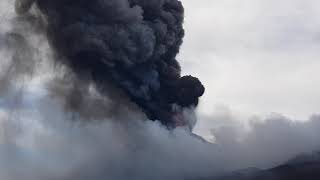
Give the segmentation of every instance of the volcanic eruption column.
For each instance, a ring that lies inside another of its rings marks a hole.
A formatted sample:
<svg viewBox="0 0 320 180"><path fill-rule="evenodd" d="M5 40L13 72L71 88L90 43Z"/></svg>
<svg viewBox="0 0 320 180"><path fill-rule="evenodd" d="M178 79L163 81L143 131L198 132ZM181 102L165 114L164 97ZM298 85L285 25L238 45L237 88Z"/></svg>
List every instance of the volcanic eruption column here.
<svg viewBox="0 0 320 180"><path fill-rule="evenodd" d="M81 78L84 74L89 75L102 94L106 86L113 85L121 89L129 96L131 101L137 104L151 120L158 120L168 127L187 125L181 115L182 109L197 106L199 97L203 95L205 88L197 78L190 76L181 76L180 66L176 59L184 34L183 24L184 10L180 1L176 0L16 0L16 12L21 15L28 14L31 7L35 6L45 19L48 39L56 54L61 57L55 60L67 66Z"/></svg>

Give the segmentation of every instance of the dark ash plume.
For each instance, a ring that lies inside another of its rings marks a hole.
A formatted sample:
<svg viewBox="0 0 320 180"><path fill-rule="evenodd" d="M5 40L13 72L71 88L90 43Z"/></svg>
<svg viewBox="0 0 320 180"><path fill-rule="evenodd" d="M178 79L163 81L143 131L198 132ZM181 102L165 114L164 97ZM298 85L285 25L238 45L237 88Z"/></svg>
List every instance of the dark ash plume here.
<svg viewBox="0 0 320 180"><path fill-rule="evenodd" d="M204 87L197 78L190 76L181 77L180 66L176 59L184 34L183 26L184 10L180 1L175 0L59 0L17 0L16 5L16 13L25 15L34 3L47 20L47 30L48 38L56 52L60 56L59 61L67 66L81 78L85 76L91 78L102 93L111 84L123 90L145 113L149 119L158 120L169 127L173 127L186 124L181 117L181 109L197 106L199 97L204 94ZM174 108L176 106L183 108Z"/></svg>

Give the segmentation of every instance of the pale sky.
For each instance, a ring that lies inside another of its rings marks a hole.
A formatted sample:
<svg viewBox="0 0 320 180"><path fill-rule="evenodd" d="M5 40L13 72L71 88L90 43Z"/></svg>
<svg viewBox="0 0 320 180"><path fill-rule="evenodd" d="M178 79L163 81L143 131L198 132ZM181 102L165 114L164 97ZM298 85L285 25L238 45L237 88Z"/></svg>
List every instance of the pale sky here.
<svg viewBox="0 0 320 180"><path fill-rule="evenodd" d="M186 36L179 58L182 65L184 74L192 74L199 77L205 85L207 90L198 111L208 114L212 113L215 107L222 105L228 107L233 111L250 115L259 115L263 116L274 112L283 114L294 119L307 119L311 114L319 113L320 101L320 63L319 59L320 53L320 1L315 0L187 0L182 0L186 10L185 26Z"/></svg>

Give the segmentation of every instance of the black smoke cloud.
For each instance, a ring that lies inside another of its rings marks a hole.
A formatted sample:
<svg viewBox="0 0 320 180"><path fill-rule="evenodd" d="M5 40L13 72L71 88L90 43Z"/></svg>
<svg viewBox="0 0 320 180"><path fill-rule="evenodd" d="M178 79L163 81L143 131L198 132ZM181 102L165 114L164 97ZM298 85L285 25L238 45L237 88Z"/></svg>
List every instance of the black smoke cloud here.
<svg viewBox="0 0 320 180"><path fill-rule="evenodd" d="M153 120L159 120L168 127L173 127L186 124L181 116L181 109L197 106L199 97L204 94L204 87L197 78L190 76L181 77L180 66L176 59L184 34L183 26L184 10L180 1L175 0L78 0L17 0L16 5L16 12L22 15L26 14L33 4L39 9L46 22L48 39L59 57L57 60L71 69L79 78L92 79L101 93L106 93L107 86L116 86L126 93L133 102L137 104L148 117Z"/></svg>
<svg viewBox="0 0 320 180"><path fill-rule="evenodd" d="M17 0L17 7L24 5L20 12L24 16L17 18L12 14L13 20L9 17L0 23L0 42L1 68L0 76L3 80L0 84L0 88L11 86L9 90L5 88L1 93L0 102L0 179L11 180L31 179L35 180L88 179L112 179L116 180L131 179L167 179L171 180L184 179L201 179L214 176L224 172L250 167L267 168L280 164L301 153L316 151L320 149L319 137L320 117L316 115L304 122L294 122L286 117L280 116L271 117L262 122L250 122L248 132L238 117L229 112L211 115L201 121L208 121L207 127L212 126L212 133L215 138L214 144L205 143L193 137L183 129L179 128L170 131L157 122L141 121L141 116L137 112L123 107L115 102L119 102L119 97L114 101L105 96L91 90L93 81L87 82L83 74L76 74L77 78L65 71L51 65L51 59L60 59L51 56L51 49L47 44L47 39L37 29L48 22L40 22L38 17L34 18L32 14L24 14L32 4L19 4ZM52 89L69 103L71 109L78 105L84 119L94 114L95 118L103 120L82 125L83 121L71 121L69 111L61 104L60 99L52 99L50 95ZM49 75L63 76L53 83L54 86L47 90L45 80L40 82L37 78ZM181 104L189 104L188 100L183 98L183 94L188 94L188 90L184 89L180 94ZM115 89L105 90L112 87L103 86L101 91L105 93L110 92L115 93ZM18 96L19 103L12 103L12 97ZM189 86L186 82L182 79L180 87ZM6 31L2 30L2 26L11 27ZM70 67L65 60L59 60ZM4 0L9 5L13 4L8 0ZM45 67L46 62L50 68ZM33 14L36 8L31 10ZM44 41L38 40L44 37ZM62 97L72 98L70 100Z"/></svg>

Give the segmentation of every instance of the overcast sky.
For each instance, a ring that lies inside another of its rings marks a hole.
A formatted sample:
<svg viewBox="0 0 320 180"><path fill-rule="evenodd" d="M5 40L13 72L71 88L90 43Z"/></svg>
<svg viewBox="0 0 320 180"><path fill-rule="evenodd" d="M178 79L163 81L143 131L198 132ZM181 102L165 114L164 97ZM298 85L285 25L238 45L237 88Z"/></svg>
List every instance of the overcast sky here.
<svg viewBox="0 0 320 180"><path fill-rule="evenodd" d="M206 94L202 99L200 111L209 114L218 106L222 105L228 107L233 111L250 115L266 115L273 112L281 113L294 119L307 119L312 113L319 113L320 101L320 63L319 59L320 51L320 1L316 0L215 0L182 0L186 9L186 17L185 21L186 37L179 58L183 66L183 73L196 75L203 81L207 89Z"/></svg>

